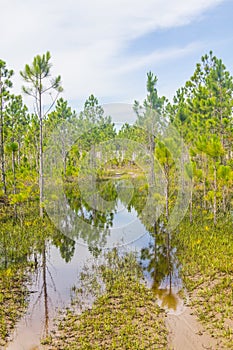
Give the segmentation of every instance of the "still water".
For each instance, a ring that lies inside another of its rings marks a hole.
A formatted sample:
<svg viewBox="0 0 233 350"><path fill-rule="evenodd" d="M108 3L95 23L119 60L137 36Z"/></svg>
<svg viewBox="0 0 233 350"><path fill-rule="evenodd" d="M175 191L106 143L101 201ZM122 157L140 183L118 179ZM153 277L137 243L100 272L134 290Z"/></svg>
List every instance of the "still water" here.
<svg viewBox="0 0 233 350"><path fill-rule="evenodd" d="M32 275L28 288L30 292L27 311L17 324L11 340L5 349L12 350L23 350L41 349L40 339L46 336L53 326L55 318L61 310L70 305L72 298L72 290L79 285L79 276L84 267L91 266L98 263L99 256L94 253L93 247L98 247L97 251L105 251L117 246L120 252L134 251L137 256L138 262L142 265L146 284L153 289L155 298L160 306L166 309L168 313L183 313L184 305L177 293L181 287L181 281L178 274L178 267L175 255L175 248L170 247L170 238L160 223L159 229L151 225L151 215L146 215L155 209L146 203L143 193L133 194L130 187L130 196L126 189L125 182L122 188L122 180L117 180L108 187L105 183L105 195L103 189L101 194L111 198L111 205L98 216L97 210L93 210L92 206L81 200L78 194L67 194L72 215L81 217L90 230L87 237L86 226L81 230L78 226L81 221L75 224L75 229L83 232L73 239L72 253L68 259L62 258L60 250L48 240L46 243L44 255L39 258L37 267ZM94 300L83 300L87 305ZM67 222L72 226L72 221L70 216Z"/></svg>

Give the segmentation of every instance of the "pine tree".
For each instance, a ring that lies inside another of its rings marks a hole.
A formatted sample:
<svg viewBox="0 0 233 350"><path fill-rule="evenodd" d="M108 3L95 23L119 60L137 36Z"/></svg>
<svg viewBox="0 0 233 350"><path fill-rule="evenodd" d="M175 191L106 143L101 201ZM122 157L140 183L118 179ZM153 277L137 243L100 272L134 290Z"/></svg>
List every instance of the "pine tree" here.
<svg viewBox="0 0 233 350"><path fill-rule="evenodd" d="M51 68L52 66L50 62L51 57L50 52L46 52L46 54L40 55L35 56L31 65L26 64L24 70L20 72L21 76L23 77L24 81L30 85L30 87L23 86L23 91L28 95L33 97L35 102L36 112L37 116L39 120L39 133L40 137L39 148L39 178L40 200L40 216L43 217L43 120L45 116L51 109L55 103L59 94L63 90L61 86L61 77L59 76L52 78L51 75ZM43 110L43 96L47 93L51 93L52 91L56 91L56 95L53 100L48 109L44 114Z"/></svg>
<svg viewBox="0 0 233 350"><path fill-rule="evenodd" d="M1 172L1 178L4 195L7 191L6 184L5 161L5 153L4 146L5 148L4 128L4 112L6 103L9 99L9 90L12 86L11 78L13 74L13 70L8 70L4 61L0 60L0 150Z"/></svg>

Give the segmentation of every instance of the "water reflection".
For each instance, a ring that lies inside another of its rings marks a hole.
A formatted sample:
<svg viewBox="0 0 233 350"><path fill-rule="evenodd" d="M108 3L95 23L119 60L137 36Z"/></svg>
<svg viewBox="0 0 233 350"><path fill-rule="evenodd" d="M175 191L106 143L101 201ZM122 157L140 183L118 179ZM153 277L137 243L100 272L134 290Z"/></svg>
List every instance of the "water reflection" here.
<svg viewBox="0 0 233 350"><path fill-rule="evenodd" d="M159 195L157 200L153 200L152 191L146 184L146 180L141 177L129 180L120 178L106 181L100 181L91 193L89 187L86 197L81 193L77 183L68 184L65 189L66 202L69 207L69 213L66 218L63 214L62 224L69 228L69 237L65 236L58 230L54 229L34 237L33 249L29 251L34 263L34 280L28 287L32 291L28 311L24 318L20 321L16 330L14 342L9 345L8 349L20 349L19 344L22 344L22 348L28 349L32 346L38 346L40 337L44 337L49 331L57 307L63 307L70 303L70 291L73 286L77 276L77 272L81 273L83 267L87 260L92 264L96 264L107 247L117 242L116 246L127 244L128 249L138 252L138 260L141 264L146 278L161 306L170 310L177 311L179 308L180 300L177 295L177 288L180 283L177 263L175 259L175 250L171 245L171 233L166 231L163 219L158 220L158 208L163 204ZM101 210L100 202L96 200L100 197L109 204ZM74 219L77 217L81 218L78 222Z"/></svg>
<svg viewBox="0 0 233 350"><path fill-rule="evenodd" d="M127 235L130 236L130 222L132 212L133 214L135 231L139 226L142 231L142 236L146 232L148 238L144 246L141 243L140 250L140 262L147 278L155 295L160 301L161 306L169 310L176 310L181 301L177 294L177 292L181 286L181 281L178 275L178 263L175 257L175 250L171 245L171 233L166 230L165 223L166 217L164 220L157 218L156 211L158 211L158 201L150 200L152 196L148 196L148 193L152 189L145 186L142 179L133 179L134 190L132 194L132 187L127 187L124 182L124 191L119 191L119 188L123 181L114 179L115 180L99 183L98 190L102 197L106 200L110 201L113 206L110 211L103 214L106 216L94 216L100 220L95 220L94 225L97 225L97 228L102 228L102 233L104 228L109 229L106 235L114 236L113 228L119 217L119 206L122 205L127 208L126 213L126 221L121 217L120 221L126 227ZM80 198L75 197L72 191L69 197L69 203L75 210L78 215L85 209L86 217L93 218L93 208L91 208ZM148 206L148 197L149 197L149 204L147 212L144 209L147 201ZM133 240L129 244L134 245ZM108 216L111 221L107 221ZM108 225L104 226L105 223L108 222ZM117 227L120 227L120 223L118 223ZM94 251L99 250L95 247Z"/></svg>
<svg viewBox="0 0 233 350"><path fill-rule="evenodd" d="M155 296L159 299L159 305L169 311L170 310L176 311L181 301L176 292L181 288L181 281L178 275L178 263L175 256L175 249L171 245L171 235L164 227L163 222L157 221L149 232L151 239L147 247L143 247L141 250L141 264L143 265L143 269L147 272L151 280L150 284Z"/></svg>
<svg viewBox="0 0 233 350"><path fill-rule="evenodd" d="M165 289L159 288L154 290L155 295L160 299L161 303L161 307L165 308L166 309L171 309L175 311L177 310L177 305L178 307L179 300L177 295L173 293L171 289Z"/></svg>

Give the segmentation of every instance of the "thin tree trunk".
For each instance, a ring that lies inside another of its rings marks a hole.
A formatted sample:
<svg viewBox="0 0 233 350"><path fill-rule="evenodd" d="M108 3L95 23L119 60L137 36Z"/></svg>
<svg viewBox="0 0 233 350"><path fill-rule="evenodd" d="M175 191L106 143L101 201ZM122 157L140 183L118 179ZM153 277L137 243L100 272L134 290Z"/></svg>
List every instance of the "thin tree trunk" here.
<svg viewBox="0 0 233 350"><path fill-rule="evenodd" d="M16 152L12 151L12 165L13 181L13 194L16 194L16 181L15 166L15 153Z"/></svg>
<svg viewBox="0 0 233 350"><path fill-rule="evenodd" d="M67 162L67 155L66 151L65 142L62 136L61 140L62 146L62 151L61 149L63 160L63 173L64 177L66 176Z"/></svg>
<svg viewBox="0 0 233 350"><path fill-rule="evenodd" d="M39 150L39 181L40 199L40 217L43 218L43 127L42 108L41 94L39 91L39 123L40 131Z"/></svg>
<svg viewBox="0 0 233 350"><path fill-rule="evenodd" d="M190 207L190 223L194 222L193 221L193 211L192 213L193 209L193 192L191 189Z"/></svg>
<svg viewBox="0 0 233 350"><path fill-rule="evenodd" d="M214 221L214 225L218 224L217 223L217 170L216 163L215 161L214 168L214 200L213 207Z"/></svg>
<svg viewBox="0 0 233 350"><path fill-rule="evenodd" d="M170 234L171 233L167 232L167 263L168 267L169 281L169 294L171 294L172 290L172 272L171 259L171 255L170 238Z"/></svg>
<svg viewBox="0 0 233 350"><path fill-rule="evenodd" d="M4 134L3 127L4 123L3 116L3 107L2 88L2 83L1 78L2 80L1 71L0 69L0 149L1 167L1 178L3 187L3 191L6 196L7 189L6 191L6 184L5 165L5 161L4 144Z"/></svg>
<svg viewBox="0 0 233 350"><path fill-rule="evenodd" d="M203 203L204 210L207 210L206 192L206 172L207 172L205 159L203 158L203 154L202 156L202 160L203 172L204 176L203 187L204 196Z"/></svg>
<svg viewBox="0 0 233 350"><path fill-rule="evenodd" d="M154 263L153 280L153 289L156 290L157 290L159 286L158 283L158 279L157 262L157 246L156 242L159 228L158 227L158 222L155 221L154 226L154 257L153 255Z"/></svg>
<svg viewBox="0 0 233 350"><path fill-rule="evenodd" d="M208 209L207 208L206 195L206 178L204 178L204 184L203 182L204 188L204 210Z"/></svg>
<svg viewBox="0 0 233 350"><path fill-rule="evenodd" d="M66 171L67 166L66 162L67 164L66 155L64 158L64 178L66 175Z"/></svg>
<svg viewBox="0 0 233 350"><path fill-rule="evenodd" d="M165 187L165 198L166 214L166 218L168 222L169 216L169 165L167 164L165 164L165 179L166 177L165 182L166 182Z"/></svg>
<svg viewBox="0 0 233 350"><path fill-rule="evenodd" d="M222 203L224 215L226 212L226 188L227 187L223 186L222 191Z"/></svg>
<svg viewBox="0 0 233 350"><path fill-rule="evenodd" d="M16 178L15 163L15 151L12 151L12 165L13 181L13 193L15 196L16 192ZM17 206L18 205L14 204L14 216L16 220L17 218Z"/></svg>
<svg viewBox="0 0 233 350"><path fill-rule="evenodd" d="M18 142L18 152L17 157L18 167L20 167L21 161L21 153L20 155L21 151L21 143L19 139Z"/></svg>
<svg viewBox="0 0 233 350"><path fill-rule="evenodd" d="M154 162L154 156L155 146L154 135L152 134L150 142L150 146L151 160L151 186L154 186L155 182L155 176L154 165L155 167Z"/></svg>
<svg viewBox="0 0 233 350"><path fill-rule="evenodd" d="M46 272L46 244L44 241L44 245L42 253L42 261L43 279L44 299L45 320L45 336L49 335L48 334L49 318L48 301L47 281Z"/></svg>
<svg viewBox="0 0 233 350"><path fill-rule="evenodd" d="M3 241L4 257L4 268L7 269L8 265L8 254L7 247L6 238L6 234L3 234Z"/></svg>
<svg viewBox="0 0 233 350"><path fill-rule="evenodd" d="M34 139L35 148L36 152L35 157L35 162L36 170L39 174L39 144L37 136L35 136ZM33 165L33 157L31 158L32 160L32 162L31 163L33 168L34 163Z"/></svg>
<svg viewBox="0 0 233 350"><path fill-rule="evenodd" d="M169 213L169 181L168 179L164 180L166 181L165 196L166 208L166 218L168 221Z"/></svg>

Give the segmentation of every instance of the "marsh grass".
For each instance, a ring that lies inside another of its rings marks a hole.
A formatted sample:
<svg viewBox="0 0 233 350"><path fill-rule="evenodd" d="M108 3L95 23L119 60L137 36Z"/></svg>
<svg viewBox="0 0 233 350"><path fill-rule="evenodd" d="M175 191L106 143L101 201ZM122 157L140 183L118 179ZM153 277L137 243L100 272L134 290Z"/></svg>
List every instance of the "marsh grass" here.
<svg viewBox="0 0 233 350"><path fill-rule="evenodd" d="M19 268L13 267L15 268L9 268L3 271L0 271L0 346L4 346L9 339L17 321L23 314L26 310L27 306L27 295L28 295L25 283L26 278L25 271Z"/></svg>
<svg viewBox="0 0 233 350"><path fill-rule="evenodd" d="M91 308L85 311L79 316L75 310L68 309L62 320L59 323L56 332L48 338L44 340L44 344L50 344L49 349L117 349L121 350L128 349L167 349L167 332L164 321L165 313L155 304L155 299L151 291L145 287L141 280L142 273L134 256L130 253L120 257L115 249L107 257L107 263L99 267L105 284L105 290L104 294L98 297Z"/></svg>
<svg viewBox="0 0 233 350"><path fill-rule="evenodd" d="M36 271L36 261L34 257L35 252L39 260L41 249L45 240L46 236L51 236L54 230L48 219L45 218L43 222L37 217L38 209L38 205L32 204L29 206L25 204L17 207L17 218L14 217L14 211L12 207L0 208L0 348L6 344L12 337L16 323L26 312L29 300L29 290L31 278Z"/></svg>
<svg viewBox="0 0 233 350"><path fill-rule="evenodd" d="M214 337L222 341L222 348L233 349L233 324L232 320L233 310L233 245L232 220L221 221L216 228L207 221L200 224L189 225L186 221L182 223L179 228L174 239L177 248L177 254L182 266L181 271L184 284L188 290L189 294L189 304L193 309L195 314Z"/></svg>

